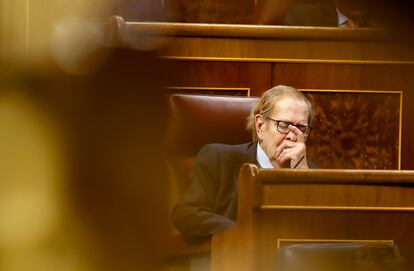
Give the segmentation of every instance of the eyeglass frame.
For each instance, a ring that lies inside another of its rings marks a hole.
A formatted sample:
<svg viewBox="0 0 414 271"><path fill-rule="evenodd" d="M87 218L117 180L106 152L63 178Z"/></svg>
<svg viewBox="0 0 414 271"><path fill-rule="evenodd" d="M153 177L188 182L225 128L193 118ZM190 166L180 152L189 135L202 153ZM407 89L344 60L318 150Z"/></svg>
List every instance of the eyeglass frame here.
<svg viewBox="0 0 414 271"><path fill-rule="evenodd" d="M279 130L279 124L280 122L284 122L288 124L296 127L302 132L304 136L304 137L308 137L313 129L314 128L308 125L306 125L296 124L296 125L288 121L280 120L276 120L272 118L268 117L266 117L264 118L272 121L276 123L276 127L278 132L285 134L287 134L290 132L284 132ZM309 129L309 132L307 134L303 133L301 129L299 128L301 127L305 127Z"/></svg>

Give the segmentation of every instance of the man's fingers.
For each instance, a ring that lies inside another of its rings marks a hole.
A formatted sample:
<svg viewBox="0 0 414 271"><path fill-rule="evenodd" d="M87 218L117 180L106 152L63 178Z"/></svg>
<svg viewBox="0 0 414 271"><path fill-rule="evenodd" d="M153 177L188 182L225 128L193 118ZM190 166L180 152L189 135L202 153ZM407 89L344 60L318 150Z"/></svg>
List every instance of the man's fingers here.
<svg viewBox="0 0 414 271"><path fill-rule="evenodd" d="M276 151L274 155L276 158L277 158L286 147L284 140L276 149Z"/></svg>
<svg viewBox="0 0 414 271"><path fill-rule="evenodd" d="M294 148L288 148L284 150L283 150L279 156L278 159L285 160L286 157L289 160L295 159L300 156L301 156L301 152Z"/></svg>
<svg viewBox="0 0 414 271"><path fill-rule="evenodd" d="M297 144L299 143L295 142L289 140L285 140L277 147L275 155L276 156L280 155L280 154L284 149L288 148L292 148L296 146L297 146Z"/></svg>
<svg viewBox="0 0 414 271"><path fill-rule="evenodd" d="M292 151L291 149L284 149L281 153L277 158L277 160L279 164L283 164L291 159L291 155Z"/></svg>
<svg viewBox="0 0 414 271"><path fill-rule="evenodd" d="M302 157L306 155L306 148L304 143L296 142L285 142L287 143L283 143L284 148L280 150L279 151L277 156L276 157L277 162L280 164L287 163L285 162L290 161L294 163L298 161Z"/></svg>

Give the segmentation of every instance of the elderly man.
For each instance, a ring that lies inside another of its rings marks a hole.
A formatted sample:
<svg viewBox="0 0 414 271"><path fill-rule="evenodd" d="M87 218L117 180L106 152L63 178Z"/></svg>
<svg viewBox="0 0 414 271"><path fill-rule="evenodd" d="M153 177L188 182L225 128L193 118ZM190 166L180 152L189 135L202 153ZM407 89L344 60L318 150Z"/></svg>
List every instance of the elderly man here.
<svg viewBox="0 0 414 271"><path fill-rule="evenodd" d="M253 142L238 145L210 144L203 147L198 154L190 175L193 182L173 211L172 217L175 226L188 241L196 242L210 237L214 234L235 224L237 210L238 176L240 166L244 163L252 163L262 168L298 168L305 169L309 168L306 157L306 140L312 130L311 123L313 115L311 103L303 94L292 87L284 86L277 86L266 91L252 110L248 119L247 128L252 131Z"/></svg>

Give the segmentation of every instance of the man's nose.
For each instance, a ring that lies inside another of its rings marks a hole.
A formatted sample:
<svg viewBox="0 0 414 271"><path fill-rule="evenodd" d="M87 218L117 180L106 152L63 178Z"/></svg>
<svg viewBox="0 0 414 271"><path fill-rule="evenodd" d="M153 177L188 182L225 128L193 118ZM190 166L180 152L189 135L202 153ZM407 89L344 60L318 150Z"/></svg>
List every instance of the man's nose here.
<svg viewBox="0 0 414 271"><path fill-rule="evenodd" d="M286 135L285 139L289 140L293 142L296 142L297 138L296 134L291 131Z"/></svg>

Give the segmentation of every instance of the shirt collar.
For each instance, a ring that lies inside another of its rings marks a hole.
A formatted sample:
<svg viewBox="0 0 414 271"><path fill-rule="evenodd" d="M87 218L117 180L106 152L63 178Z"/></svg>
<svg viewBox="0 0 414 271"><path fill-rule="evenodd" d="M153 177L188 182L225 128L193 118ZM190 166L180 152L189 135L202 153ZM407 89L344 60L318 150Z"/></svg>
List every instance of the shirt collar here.
<svg viewBox="0 0 414 271"><path fill-rule="evenodd" d="M267 156L263 150L260 145L260 143L258 143L257 146L257 150L256 159L259 164L261 168L274 168L274 167Z"/></svg>
<svg viewBox="0 0 414 271"><path fill-rule="evenodd" d="M340 12L338 8L336 8L336 9L338 16L338 26L344 25L349 19L349 18L344 15L344 14Z"/></svg>

